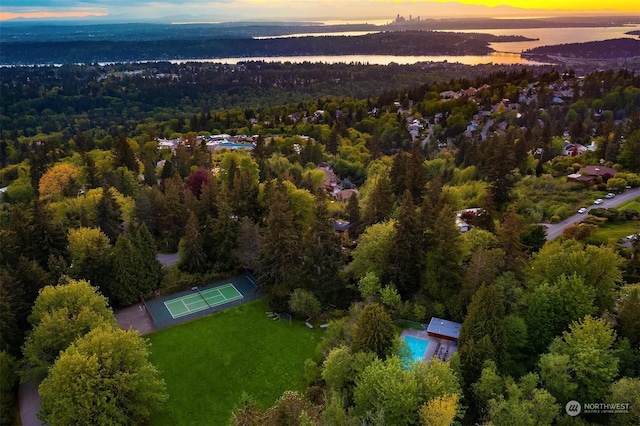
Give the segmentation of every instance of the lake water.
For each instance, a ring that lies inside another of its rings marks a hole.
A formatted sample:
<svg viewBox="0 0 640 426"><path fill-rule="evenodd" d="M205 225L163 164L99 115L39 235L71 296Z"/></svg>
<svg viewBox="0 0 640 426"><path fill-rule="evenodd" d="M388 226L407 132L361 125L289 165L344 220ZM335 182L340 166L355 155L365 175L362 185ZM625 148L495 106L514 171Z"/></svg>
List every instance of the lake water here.
<svg viewBox="0 0 640 426"><path fill-rule="evenodd" d="M491 43L490 47L498 51L505 52L519 53L525 50L542 46L572 43L579 43L612 39L621 38L633 38L638 39L638 36L633 36L624 34L629 31L640 30L640 25L628 25L630 26L612 27L591 27L569 28L538 28L516 29L493 29L473 30L455 31L466 33L486 33L496 35L521 35L528 38L539 39L532 41L509 42L499 43Z"/></svg>
<svg viewBox="0 0 640 426"><path fill-rule="evenodd" d="M305 62L335 64L336 63L356 63L376 65L388 65L394 63L403 65L421 62L447 62L465 64L463 65L495 64L548 65L546 63L525 59L518 54L496 52L486 55L448 56L444 55L440 56L405 56L383 55L345 55L323 56L295 56L261 57L223 58L199 59L171 60L168 62L179 64L189 62L204 62L230 64L253 61L274 62L282 62L301 63Z"/></svg>
<svg viewBox="0 0 640 426"><path fill-rule="evenodd" d="M202 59L194 60L200 62L213 62L231 64L248 61L283 62L299 63L304 62L337 63L356 63L386 65L393 63L402 64L411 64L419 62L448 62L469 65L487 64L528 65L547 65L547 63L529 60L521 57L520 53L525 50L541 46L571 43L578 43L620 38L638 38L637 36L625 35L627 31L640 30L640 25L628 25L630 26L606 27L541 28L509 29L448 30L452 32L473 33L485 33L497 35L518 35L537 40L513 42L493 43L488 45L497 52L486 55L450 56L409 56L375 55L303 56L232 58ZM304 33L264 38L349 35L354 36L374 33L377 31L354 31L350 32ZM183 63L188 61L175 59L172 63Z"/></svg>

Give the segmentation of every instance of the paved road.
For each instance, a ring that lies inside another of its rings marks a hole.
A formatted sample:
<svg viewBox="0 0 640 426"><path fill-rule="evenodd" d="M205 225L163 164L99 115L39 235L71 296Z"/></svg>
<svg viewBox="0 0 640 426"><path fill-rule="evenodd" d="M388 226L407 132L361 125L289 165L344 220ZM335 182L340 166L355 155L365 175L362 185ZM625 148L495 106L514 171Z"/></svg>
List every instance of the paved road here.
<svg viewBox="0 0 640 426"><path fill-rule="evenodd" d="M30 382L27 383L21 383L19 386L19 408L21 421L23 426L38 426L45 425L36 417L40 409L40 397L38 393L38 384Z"/></svg>
<svg viewBox="0 0 640 426"><path fill-rule="evenodd" d="M547 240L552 240L562 235L564 229L573 224L581 221L586 217L588 213L582 214L577 213L556 224L544 224L547 228ZM589 210L599 207L606 208L611 208L632 200L640 196L640 187L633 189L627 189L624 193L616 195L616 197L609 199L602 199L605 201L600 205L592 205L586 208Z"/></svg>

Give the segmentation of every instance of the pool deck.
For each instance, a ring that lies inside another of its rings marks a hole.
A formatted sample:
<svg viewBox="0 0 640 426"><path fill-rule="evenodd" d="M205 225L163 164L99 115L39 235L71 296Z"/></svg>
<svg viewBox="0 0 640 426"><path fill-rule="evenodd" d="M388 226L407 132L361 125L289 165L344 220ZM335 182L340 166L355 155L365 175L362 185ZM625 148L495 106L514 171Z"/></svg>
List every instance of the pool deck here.
<svg viewBox="0 0 640 426"><path fill-rule="evenodd" d="M457 344L451 341L439 338L428 335L427 330L407 329L408 330L403 330L400 336L403 339L405 335L407 335L426 340L429 342L422 361L427 362L432 358L435 357L444 361L449 360L457 350Z"/></svg>

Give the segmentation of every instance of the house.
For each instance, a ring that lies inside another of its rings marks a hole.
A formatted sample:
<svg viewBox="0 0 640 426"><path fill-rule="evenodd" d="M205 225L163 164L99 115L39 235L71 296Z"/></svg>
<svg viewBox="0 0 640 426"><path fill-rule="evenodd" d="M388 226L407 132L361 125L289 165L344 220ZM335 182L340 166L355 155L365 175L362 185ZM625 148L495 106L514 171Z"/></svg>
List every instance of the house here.
<svg viewBox="0 0 640 426"><path fill-rule="evenodd" d="M455 221L456 223L456 225L461 233L468 232L472 226L463 220L459 217L456 217Z"/></svg>
<svg viewBox="0 0 640 426"><path fill-rule="evenodd" d="M164 148L169 149L174 152L175 152L181 141L181 138L171 139L165 139L163 138L158 140L158 149L162 149Z"/></svg>
<svg viewBox="0 0 640 426"><path fill-rule="evenodd" d="M479 90L473 87L470 87L461 91L461 95L467 97L474 97L477 95L478 91Z"/></svg>
<svg viewBox="0 0 640 426"><path fill-rule="evenodd" d="M447 341L454 342L458 340L462 324L455 322L442 319L434 317L432 317L430 322L427 328L427 334L431 337L442 339Z"/></svg>
<svg viewBox="0 0 640 426"><path fill-rule="evenodd" d="M322 162L317 166L316 170L322 171L325 175L323 184L325 188L325 190L332 194L337 187L338 179L335 173L331 167L326 163Z"/></svg>
<svg viewBox="0 0 640 426"><path fill-rule="evenodd" d="M571 174L567 176L567 180L573 182L589 182L593 181L598 177L602 178L603 182L607 182L611 177L614 177L617 172L616 170L608 167L591 165L586 167L581 168L577 173Z"/></svg>
<svg viewBox="0 0 640 426"><path fill-rule="evenodd" d="M581 144L577 143L572 143L568 140L564 140L562 155L567 156L578 156L582 154L588 150L588 148Z"/></svg>
<svg viewBox="0 0 640 426"><path fill-rule="evenodd" d="M338 190L335 194L336 200L342 202L348 201L352 196L359 197L359 192L358 190L354 188L355 189L342 189Z"/></svg>
<svg viewBox="0 0 640 426"><path fill-rule="evenodd" d="M348 221L339 220L335 220L333 224L333 227L334 231L342 233L343 232L348 232L350 227L350 222Z"/></svg>
<svg viewBox="0 0 640 426"><path fill-rule="evenodd" d="M469 208L461 210L456 212L456 219L455 217L456 225L460 232L466 232L470 230L472 226L469 222L473 222L476 217L487 213L484 208L477 207L475 208Z"/></svg>
<svg viewBox="0 0 640 426"><path fill-rule="evenodd" d="M443 99L458 99L460 95L459 94L459 93L454 91L448 90L449 91L444 91L439 93L440 97Z"/></svg>

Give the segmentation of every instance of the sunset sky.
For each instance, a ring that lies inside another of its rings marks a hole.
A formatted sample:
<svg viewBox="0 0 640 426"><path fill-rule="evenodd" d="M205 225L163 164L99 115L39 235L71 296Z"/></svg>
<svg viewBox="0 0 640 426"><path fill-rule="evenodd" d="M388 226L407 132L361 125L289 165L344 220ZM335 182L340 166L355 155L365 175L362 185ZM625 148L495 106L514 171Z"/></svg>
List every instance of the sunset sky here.
<svg viewBox="0 0 640 426"><path fill-rule="evenodd" d="M18 18L38 19L107 17L133 21L183 15L189 15L208 20L272 20L276 19L335 20L391 20L398 14L408 17L410 14L424 18L433 17L459 17L478 16L511 17L521 15L527 17L553 16L570 14L619 15L640 15L640 0L539 0L535 2L528 0L463 0L456 2L444 0L429 1L413 0L165 0L2 0L0 7L0 21Z"/></svg>

